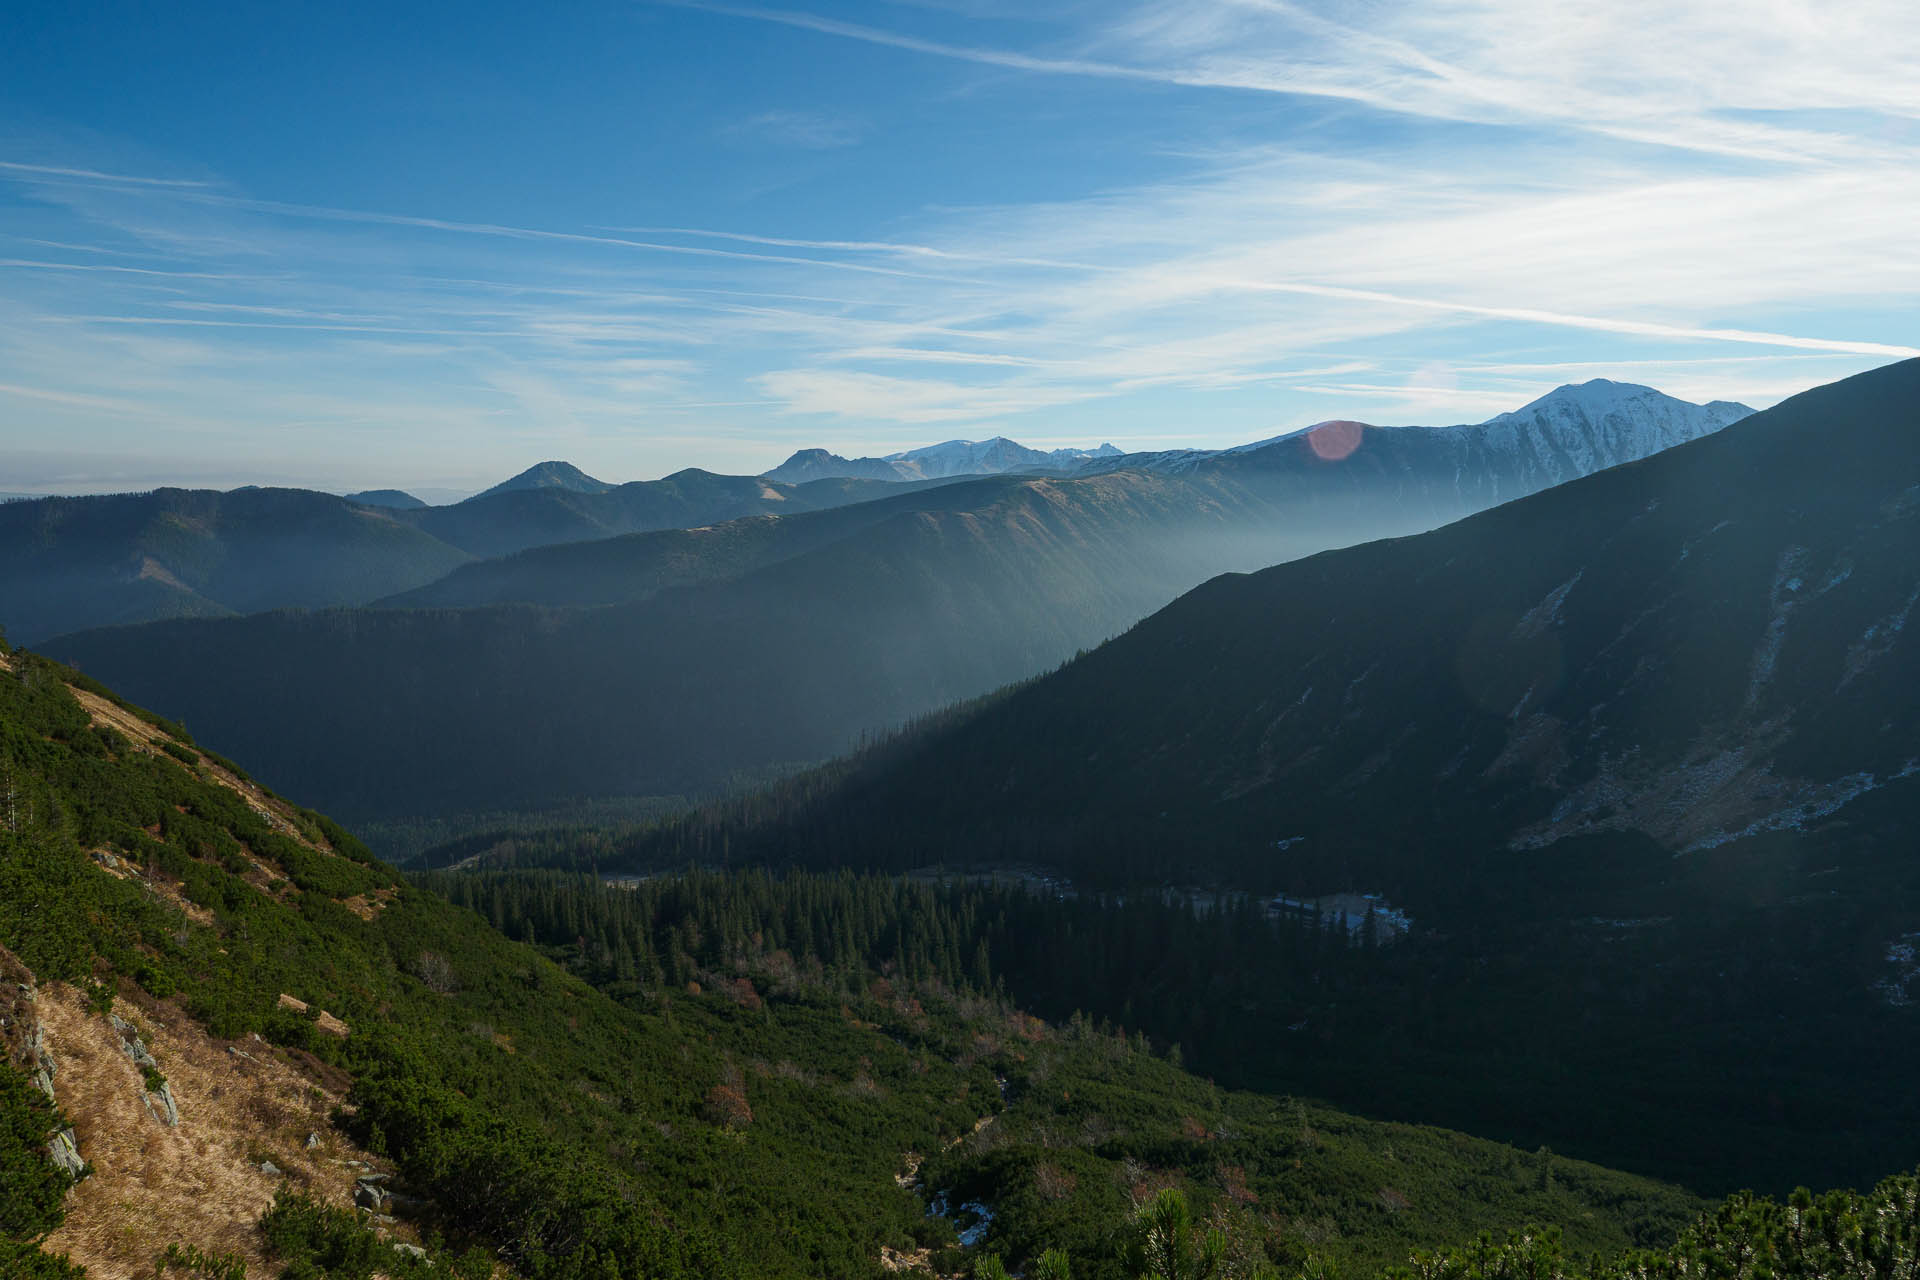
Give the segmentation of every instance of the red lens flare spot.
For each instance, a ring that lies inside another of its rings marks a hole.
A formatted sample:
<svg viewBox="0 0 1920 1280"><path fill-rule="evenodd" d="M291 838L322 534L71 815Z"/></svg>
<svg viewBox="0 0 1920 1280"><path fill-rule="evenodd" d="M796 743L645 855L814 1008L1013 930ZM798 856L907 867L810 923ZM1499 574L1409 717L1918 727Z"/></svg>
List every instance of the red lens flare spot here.
<svg viewBox="0 0 1920 1280"><path fill-rule="evenodd" d="M1333 420L1316 425L1307 432L1307 442L1317 457L1324 461L1335 462L1343 460L1352 454L1360 445L1364 429L1363 423L1347 420Z"/></svg>

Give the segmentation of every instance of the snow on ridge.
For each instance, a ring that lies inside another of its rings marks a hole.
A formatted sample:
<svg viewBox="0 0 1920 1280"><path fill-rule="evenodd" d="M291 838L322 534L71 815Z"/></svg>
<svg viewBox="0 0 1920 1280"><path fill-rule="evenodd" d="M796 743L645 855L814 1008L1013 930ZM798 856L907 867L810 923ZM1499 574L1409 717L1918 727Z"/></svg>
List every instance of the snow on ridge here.
<svg viewBox="0 0 1920 1280"><path fill-rule="evenodd" d="M1123 456L1111 442L1092 448L1033 449L999 435L988 440L974 441L956 439L879 456L848 459L819 448L798 451L783 464L763 475L776 480L806 480L840 476L904 480L934 479L977 474L998 474L1013 471L1068 471L1090 462Z"/></svg>
<svg viewBox="0 0 1920 1280"><path fill-rule="evenodd" d="M1483 465L1492 454L1503 457L1528 491L1638 459L1719 430L1755 412L1747 406L1726 400L1697 405L1640 384L1594 379L1585 383L1564 385L1519 408L1477 424L1376 428L1370 430L1430 433L1446 441L1461 458L1474 458ZM1082 472L1132 467L1183 474L1212 459L1253 453L1308 434L1326 423L1315 423L1256 441L1217 450L1185 449L1100 456L1083 465Z"/></svg>

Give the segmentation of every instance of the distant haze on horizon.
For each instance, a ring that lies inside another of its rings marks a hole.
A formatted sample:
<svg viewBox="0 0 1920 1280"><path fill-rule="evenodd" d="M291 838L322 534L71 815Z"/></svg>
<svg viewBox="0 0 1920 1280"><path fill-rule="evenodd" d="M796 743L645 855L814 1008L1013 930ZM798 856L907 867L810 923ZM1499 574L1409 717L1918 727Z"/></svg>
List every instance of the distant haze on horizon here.
<svg viewBox="0 0 1920 1280"><path fill-rule="evenodd" d="M1910 224L1920 191L1920 29L1904 2L1542 5L1500 0L1382 4L1356 29L1343 5L1141 0L1095 7L960 0L769 8L689 1L551 12L484 1L460 8L40 6L16 16L0 59L0 493L282 484L342 491L397 486L442 501L557 457L610 481L654 478L689 466L753 475L807 446L855 457L1000 434L1032 447L1226 447L1336 416L1387 424L1475 422L1596 376L1763 408L1796 391L1910 355L1920 272Z"/></svg>

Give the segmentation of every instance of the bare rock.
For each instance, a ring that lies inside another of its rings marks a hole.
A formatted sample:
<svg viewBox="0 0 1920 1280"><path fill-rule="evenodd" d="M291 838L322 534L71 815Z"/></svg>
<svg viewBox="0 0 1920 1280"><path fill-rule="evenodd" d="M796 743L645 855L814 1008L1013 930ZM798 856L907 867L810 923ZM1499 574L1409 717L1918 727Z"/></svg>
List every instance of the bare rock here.
<svg viewBox="0 0 1920 1280"><path fill-rule="evenodd" d="M168 1127L176 1127L179 1123L179 1114L176 1100L172 1094L170 1085L163 1083L160 1089L146 1093L145 1101L148 1112L159 1122Z"/></svg>
<svg viewBox="0 0 1920 1280"><path fill-rule="evenodd" d="M49 1154L55 1164L76 1181L84 1175L85 1163L79 1152L73 1129L67 1128L56 1133L48 1143Z"/></svg>

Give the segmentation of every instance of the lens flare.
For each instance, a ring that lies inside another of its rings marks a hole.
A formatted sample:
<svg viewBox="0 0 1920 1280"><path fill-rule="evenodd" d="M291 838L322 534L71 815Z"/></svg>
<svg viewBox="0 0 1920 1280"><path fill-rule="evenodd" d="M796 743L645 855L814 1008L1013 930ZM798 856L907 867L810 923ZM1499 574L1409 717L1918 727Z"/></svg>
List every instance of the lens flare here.
<svg viewBox="0 0 1920 1280"><path fill-rule="evenodd" d="M1307 442L1317 457L1324 461L1337 462L1349 457L1361 444L1364 428L1363 423L1347 420L1333 420L1316 425L1307 432Z"/></svg>

